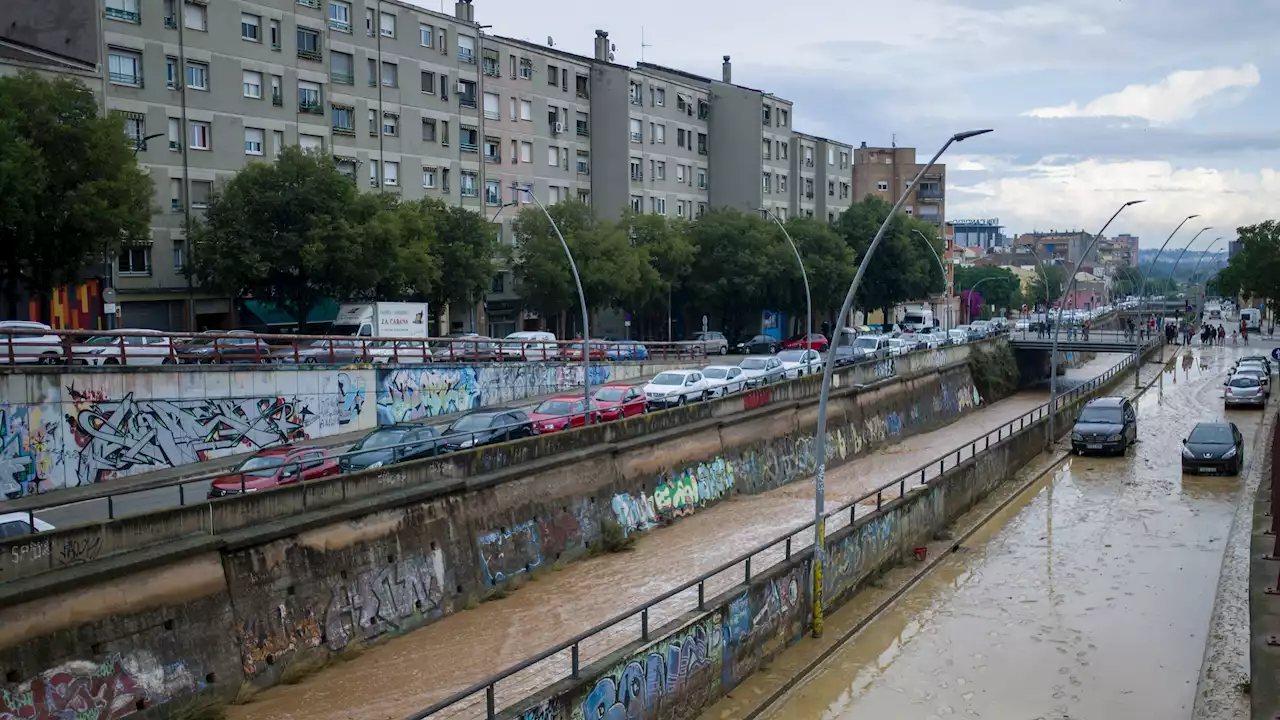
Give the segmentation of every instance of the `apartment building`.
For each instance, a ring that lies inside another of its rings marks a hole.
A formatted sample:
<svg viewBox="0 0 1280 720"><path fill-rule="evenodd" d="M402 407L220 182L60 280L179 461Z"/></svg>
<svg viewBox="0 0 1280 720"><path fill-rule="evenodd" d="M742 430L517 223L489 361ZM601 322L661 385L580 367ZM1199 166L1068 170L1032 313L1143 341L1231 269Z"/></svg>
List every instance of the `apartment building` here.
<svg viewBox="0 0 1280 720"><path fill-rule="evenodd" d="M942 228L945 218L945 186L946 164L935 164L915 188L909 186L924 164L917 163L915 148L868 147L864 141L854 152L852 180L855 201L871 196L880 197L891 203L895 203L905 189L910 192L902 210L907 214L927 220Z"/></svg>
<svg viewBox="0 0 1280 720"><path fill-rule="evenodd" d="M791 177L797 179L790 191L790 203L797 215L835 222L852 204L852 147L847 144L795 131L792 135L790 155L791 159Z"/></svg>

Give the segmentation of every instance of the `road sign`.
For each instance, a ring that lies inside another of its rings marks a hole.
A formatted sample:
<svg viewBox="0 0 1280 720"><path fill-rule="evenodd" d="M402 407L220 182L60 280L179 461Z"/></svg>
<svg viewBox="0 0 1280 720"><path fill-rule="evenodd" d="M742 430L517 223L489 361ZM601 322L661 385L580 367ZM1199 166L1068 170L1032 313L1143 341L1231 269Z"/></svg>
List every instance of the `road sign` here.
<svg viewBox="0 0 1280 720"><path fill-rule="evenodd" d="M1024 303L1022 306L1022 311L1024 314L1028 312L1028 305Z"/></svg>
<svg viewBox="0 0 1280 720"><path fill-rule="evenodd" d="M1273 349L1271 354L1274 360L1280 361L1280 347Z"/></svg>
<svg viewBox="0 0 1280 720"><path fill-rule="evenodd" d="M102 300L104 304L114 304L116 301L116 292L114 288L109 287L102 290Z"/></svg>

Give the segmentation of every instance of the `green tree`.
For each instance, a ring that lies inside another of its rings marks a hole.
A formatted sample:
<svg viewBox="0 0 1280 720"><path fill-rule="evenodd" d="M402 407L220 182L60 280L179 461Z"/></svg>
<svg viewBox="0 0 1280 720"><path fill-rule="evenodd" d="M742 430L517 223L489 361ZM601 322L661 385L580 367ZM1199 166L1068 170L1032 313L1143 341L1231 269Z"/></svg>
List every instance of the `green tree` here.
<svg viewBox="0 0 1280 720"><path fill-rule="evenodd" d="M787 284L799 277L799 271L790 252L772 222L755 214L729 209L717 209L705 213L689 225L689 236L697 252L690 275L688 296L691 306L720 315L727 334L736 335L746 326L747 319L764 309L785 302Z"/></svg>
<svg viewBox="0 0 1280 720"><path fill-rule="evenodd" d="M696 251L688 236L688 221L680 218L668 218L662 215L636 213L626 210L617 224L626 229L633 245L640 255L640 279L634 291L622 301L623 307L641 314L643 335L645 328L659 325L665 326L664 320L679 291L686 284Z"/></svg>
<svg viewBox="0 0 1280 720"><path fill-rule="evenodd" d="M430 302L432 311L441 312L442 306L437 300L442 279L444 264L438 253L441 244L439 218L427 201L401 203L391 194L370 193L367 197L379 205L378 211L366 220L361 229L366 247L386 248L391 254L391 263L378 263L383 272L376 280L373 295L378 300Z"/></svg>
<svg viewBox="0 0 1280 720"><path fill-rule="evenodd" d="M400 218L387 218L385 213L395 212L394 199L375 193L360 194L351 180L338 172L329 157L287 146L273 164L251 163L238 173L212 198L205 216L193 229L193 273L202 284L237 297L248 295L278 304L304 327L308 312L324 298L347 298L371 295L390 275L404 231Z"/></svg>
<svg viewBox="0 0 1280 720"><path fill-rule="evenodd" d="M902 302L921 299L932 292L941 292L945 287L945 281L935 258L911 230L918 230L928 238L936 236L936 230L932 225L899 213L890 224L864 276L855 300L862 309L881 309L887 319L892 317L892 307ZM879 228L892 209L892 204L870 195L842 214L835 227L858 256L859 263L867 251Z"/></svg>
<svg viewBox="0 0 1280 720"><path fill-rule="evenodd" d="M471 305L487 291L492 282L500 254L496 227L481 214L456 205L448 205L434 197L401 203L399 212L407 228L420 228L420 234L408 233L401 237L396 265L415 273L421 278L421 283L409 283L415 290L411 299L429 302L434 312L441 313L450 305Z"/></svg>
<svg viewBox="0 0 1280 720"><path fill-rule="evenodd" d="M50 292L60 285L77 281L85 266L106 261L117 252L121 244L149 240L151 180L135 163L133 142L125 136L121 116L100 114L94 94L78 81L66 78L49 80L26 70L14 76L0 77L0 260L11 318L16 311L18 285L40 300L42 316L48 313Z"/></svg>
<svg viewBox="0 0 1280 720"><path fill-rule="evenodd" d="M1139 268L1130 266L1124 266L1116 269L1113 274L1112 285L1112 294L1121 297L1138 294L1141 283L1141 272Z"/></svg>
<svg viewBox="0 0 1280 720"><path fill-rule="evenodd" d="M1223 297L1242 296L1246 298L1258 298L1273 304L1280 296L1280 224L1275 220L1268 220L1261 223L1237 228L1237 237L1242 247L1230 260L1227 266L1217 276L1215 286Z"/></svg>
<svg viewBox="0 0 1280 720"><path fill-rule="evenodd" d="M984 305L993 305L997 308L1011 308L1022 305L1021 285L1017 276L1007 268L994 266L960 266L954 270L954 284L957 295L977 287L976 293L981 296Z"/></svg>
<svg viewBox="0 0 1280 720"><path fill-rule="evenodd" d="M1043 266L1043 273L1038 265L1030 289L1026 293L1022 301L1033 308L1038 304L1050 307L1061 298L1064 291L1067 278L1067 271L1063 266L1050 264Z"/></svg>
<svg viewBox="0 0 1280 720"><path fill-rule="evenodd" d="M798 248L808 274L813 303L815 331L820 328L823 319L834 320L834 315L838 310L856 271L856 254L840 234L828 223L806 218L793 217L787 221L786 228ZM789 294L789 306L800 323L804 321L804 292L798 271Z"/></svg>

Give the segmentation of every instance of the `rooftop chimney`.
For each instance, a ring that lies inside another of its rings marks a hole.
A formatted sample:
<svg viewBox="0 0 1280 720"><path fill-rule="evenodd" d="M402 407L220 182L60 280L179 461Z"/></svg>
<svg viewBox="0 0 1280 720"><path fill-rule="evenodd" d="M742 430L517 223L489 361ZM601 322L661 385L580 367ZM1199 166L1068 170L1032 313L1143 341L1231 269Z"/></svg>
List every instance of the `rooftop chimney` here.
<svg viewBox="0 0 1280 720"><path fill-rule="evenodd" d="M466 22L474 22L474 9L471 4L471 0L458 0L455 3L455 15L456 19Z"/></svg>
<svg viewBox="0 0 1280 720"><path fill-rule="evenodd" d="M610 43L608 39L608 32L598 29L595 31L594 54L595 60L601 62L610 62Z"/></svg>
<svg viewBox="0 0 1280 720"><path fill-rule="evenodd" d="M722 76L723 83L732 83L732 68L729 55L723 55Z"/></svg>

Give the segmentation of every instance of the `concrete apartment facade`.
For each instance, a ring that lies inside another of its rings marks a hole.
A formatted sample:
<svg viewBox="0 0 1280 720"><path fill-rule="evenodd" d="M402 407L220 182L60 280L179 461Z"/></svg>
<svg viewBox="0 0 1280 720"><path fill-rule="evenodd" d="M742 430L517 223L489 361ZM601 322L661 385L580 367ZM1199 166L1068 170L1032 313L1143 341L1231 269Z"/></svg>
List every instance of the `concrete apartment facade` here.
<svg viewBox="0 0 1280 720"><path fill-rule="evenodd" d="M880 197L893 204L903 190L910 190L903 208L904 212L937 225L940 231L945 221L946 164L935 164L914 189L910 184L924 164L917 161L915 148L895 148L869 147L864 143L854 151L853 180L853 197L856 202L868 196Z"/></svg>
<svg viewBox="0 0 1280 720"><path fill-rule="evenodd" d="M852 204L852 147L847 144L799 132L793 132L790 156L791 177L798 179L789 189L791 205L799 216L822 219L834 223Z"/></svg>

